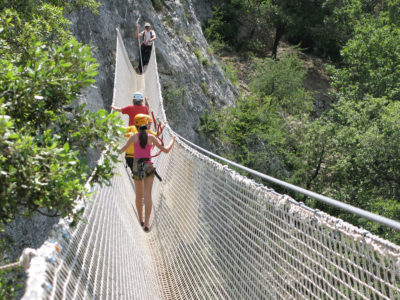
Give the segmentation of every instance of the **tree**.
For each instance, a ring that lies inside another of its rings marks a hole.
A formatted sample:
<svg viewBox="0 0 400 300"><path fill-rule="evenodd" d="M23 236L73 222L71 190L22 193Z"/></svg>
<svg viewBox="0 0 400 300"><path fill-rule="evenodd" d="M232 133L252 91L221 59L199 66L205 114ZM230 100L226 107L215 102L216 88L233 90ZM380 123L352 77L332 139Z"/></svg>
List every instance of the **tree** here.
<svg viewBox="0 0 400 300"><path fill-rule="evenodd" d="M355 28L355 35L353 39L348 42L341 52L344 65L333 73L333 85L338 89L340 97L361 99L369 95L376 97L387 97L396 101L400 100L400 28L391 23L385 15L377 19L370 18L359 24Z"/></svg>
<svg viewBox="0 0 400 300"><path fill-rule="evenodd" d="M322 159L323 167L311 186L313 190L336 199L393 219L400 219L400 204L398 200L400 196L400 176L398 171L400 167L400 150L398 146L400 141L399 129L400 119L399 115L400 109L399 102L390 101L383 98L374 98L370 97L361 101L341 101L320 120L326 125L319 127L320 136L326 136L324 144L324 155ZM395 242L400 242L400 235L378 224L361 219L353 215L349 215L325 205L319 205L318 207L329 213L337 215L353 224L361 226ZM299 144L310 142L303 138ZM307 155L307 151L303 151L303 158ZM315 151L315 147L310 151ZM324 133L329 132L328 136Z"/></svg>
<svg viewBox="0 0 400 300"><path fill-rule="evenodd" d="M250 84L251 89L261 97L270 96L270 101L268 105L275 106L277 110L286 114L295 115L304 112L309 112L311 109L311 95L303 89L303 81L307 71L302 65L296 54L289 51L288 53L282 55L281 59L278 62L273 59L267 58L261 61L257 60L253 66L254 70Z"/></svg>
<svg viewBox="0 0 400 300"><path fill-rule="evenodd" d="M81 91L95 82L94 78L97 74L97 65L88 46L84 46L75 40L67 30L69 22L63 16L66 9L72 9L79 5L84 5L83 1L74 2L54 1L37 1L33 7L30 2L6 1L0 5L0 168L0 188L1 202L0 223L11 221L17 214L30 215L37 211L46 215L79 216L73 210L76 199L86 195L85 183L92 170L86 161L86 153L89 147L104 152L105 161L103 165L98 167L91 184L106 182L112 175L112 162L117 158L114 152L120 132L119 121L115 114L109 114L103 110L93 113L87 111L77 101ZM96 6L92 0L87 4Z"/></svg>
<svg viewBox="0 0 400 300"><path fill-rule="evenodd" d="M306 72L295 54L290 53L277 60L267 58L263 60L256 60L253 66L254 72L250 85L252 94L238 99L235 106L212 114L207 113L202 119L202 131L209 133L221 140L225 146L224 154L230 158L249 167L283 179L290 177L291 165L287 164L288 146L287 135L294 125L307 120L307 115L311 109L311 97L304 89L302 84Z"/></svg>

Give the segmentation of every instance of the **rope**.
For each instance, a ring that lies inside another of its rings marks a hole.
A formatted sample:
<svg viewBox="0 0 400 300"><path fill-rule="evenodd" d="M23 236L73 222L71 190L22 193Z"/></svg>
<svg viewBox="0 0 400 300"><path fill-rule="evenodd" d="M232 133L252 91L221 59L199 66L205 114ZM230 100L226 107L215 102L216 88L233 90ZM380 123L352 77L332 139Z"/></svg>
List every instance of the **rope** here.
<svg viewBox="0 0 400 300"><path fill-rule="evenodd" d="M0 266L0 270L3 270L13 268L18 267L20 266L20 262L18 261L19 262L12 263L2 266Z"/></svg>
<svg viewBox="0 0 400 300"><path fill-rule="evenodd" d="M400 232L400 222L378 215L356 207L322 195L312 192L300 187L283 181L272 177L251 169L243 166L237 163L231 161L206 150L178 135L180 139L191 146L208 155L217 159L225 162L235 167L245 171L258 177L274 183L281 186L291 190L308 196L315 199L329 204L335 207L342 209L347 212L357 215L364 218L384 225L394 229Z"/></svg>
<svg viewBox="0 0 400 300"><path fill-rule="evenodd" d="M3 270L22 266L26 271L30 266L30 263L32 258L36 256L37 254L36 250L29 248L25 248L19 259L19 261L2 266L0 266L0 270Z"/></svg>

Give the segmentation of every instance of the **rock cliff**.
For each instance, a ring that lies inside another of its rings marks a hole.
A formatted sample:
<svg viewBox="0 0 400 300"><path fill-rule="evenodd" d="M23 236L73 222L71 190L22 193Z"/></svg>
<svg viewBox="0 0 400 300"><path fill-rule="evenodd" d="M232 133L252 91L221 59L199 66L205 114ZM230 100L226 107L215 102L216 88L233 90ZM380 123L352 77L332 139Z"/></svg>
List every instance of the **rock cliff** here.
<svg viewBox="0 0 400 300"><path fill-rule="evenodd" d="M156 46L156 53L166 112L169 123L176 132L197 143L208 145L206 139L202 138L197 131L200 124L200 116L214 104L218 107L233 104L235 93L234 89L224 77L223 73L216 60L210 53L209 48L202 31L202 22L211 16L211 5L205 0L189 0L167 1L155 0L149 1L101 0L101 5L98 16L87 10L78 11L70 15L74 35L83 43L91 43L95 49L95 56L100 66L96 87L86 90L85 97L89 109L108 108L112 101L113 82L115 58L116 32L115 28L119 27L133 66L137 66L139 54L135 37L136 23L138 19L142 30L145 22L150 22L157 35Z"/></svg>

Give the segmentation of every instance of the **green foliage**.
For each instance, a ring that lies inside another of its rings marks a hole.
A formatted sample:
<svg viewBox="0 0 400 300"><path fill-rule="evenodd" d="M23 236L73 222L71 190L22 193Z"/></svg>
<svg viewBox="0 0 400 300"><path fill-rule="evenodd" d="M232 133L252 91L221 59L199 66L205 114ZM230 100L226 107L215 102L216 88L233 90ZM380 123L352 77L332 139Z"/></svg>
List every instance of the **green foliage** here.
<svg viewBox="0 0 400 300"><path fill-rule="evenodd" d="M400 107L399 103L377 98L369 98L365 101L347 101L338 103L327 115L326 122L335 131L325 144L326 152L323 159L324 167L314 186L320 191L334 198L390 218L400 219L400 204L395 200L400 198L399 173L400 164L399 155L399 147L400 137L398 133L400 121L399 117ZM391 235L383 226L341 213L341 217L357 225L361 225L374 232L399 243L400 239L400 234ZM331 210L328 206L325 210Z"/></svg>
<svg viewBox="0 0 400 300"><path fill-rule="evenodd" d="M400 185L399 171L400 167L400 134L400 104L393 97L397 87L392 76L396 76L396 70L380 79L392 84L392 90L380 98L370 96L380 82L374 74L391 67L395 56L386 54L399 52L398 50L388 51L388 44L395 47L390 38L384 42L381 38L382 52L378 57L380 64L369 64L367 54L361 45L362 41L366 42L366 37L355 35L355 39L349 43L355 43L354 54L350 51L345 61L354 64L359 61L358 70L369 65L370 70L364 78L364 87L368 87L362 97L354 91L354 86L360 84L355 80L350 84L343 84L339 95L341 99L319 118L315 119L308 118L311 108L311 96L303 89L303 82L306 72L298 58L294 55L283 56L279 61L269 59L257 60L253 66L254 71L250 84L252 95L237 100L235 107L205 113L201 119L201 131L222 143L223 155L235 161L262 172L336 199L396 220L400 220ZM396 243L400 243L400 234L381 225L344 212L331 206L308 199L304 196L288 192L297 199L358 226L362 226L373 233L388 239ZM346 79L342 74L357 74L345 65L343 69L339 69L335 78L336 82ZM363 65L355 54L365 53ZM397 30L391 30L392 35ZM380 30L376 34L380 37Z"/></svg>
<svg viewBox="0 0 400 300"><path fill-rule="evenodd" d="M297 114L301 112L306 112L311 110L311 98L308 92L305 91L303 87L303 80L307 71L302 67L301 62L294 53L292 54L285 55L278 61L267 58L262 61L256 60L254 64L254 71L250 85L252 91L259 93L262 97L269 96L269 105L274 106L290 114Z"/></svg>
<svg viewBox="0 0 400 300"><path fill-rule="evenodd" d="M211 64L210 63L209 60L205 57L203 57L203 55L199 47L197 45L194 49L194 52L197 58L201 63L203 66L207 66Z"/></svg>
<svg viewBox="0 0 400 300"><path fill-rule="evenodd" d="M400 165L398 157L399 153L399 104L380 98L368 98L368 101L342 101L334 105L333 109L326 113L322 117L311 122L304 122L292 128L286 138L286 164L291 173L290 182L333 198L381 215L398 220L400 216L400 205L396 199L400 198L399 187L399 176L398 172ZM307 204L339 217L351 223L365 228L396 243L400 243L400 234L387 229L383 226L344 212L331 206L313 201L307 201Z"/></svg>
<svg viewBox="0 0 400 300"><path fill-rule="evenodd" d="M2 152L0 165L1 169L1 203L3 208L0 214L0 220L13 219L24 206L23 214L30 214L39 209L47 208L51 211L56 210L72 209L74 197L84 195L84 188L83 183L86 175L78 163L77 151L72 151L67 143L60 147L52 136L49 130L40 137L44 140L39 145L35 138L13 129L13 123L4 113L3 109L1 124L1 144Z"/></svg>
<svg viewBox="0 0 400 300"><path fill-rule="evenodd" d="M384 14L388 19L390 24L395 24L398 28L400 25L400 1L398 0L390 0L386 1L382 1L382 14Z"/></svg>
<svg viewBox="0 0 400 300"><path fill-rule="evenodd" d="M202 65L205 66L209 66L210 64L209 60L206 58L202 58L201 61Z"/></svg>
<svg viewBox="0 0 400 300"><path fill-rule="evenodd" d="M5 269L0 271L0 299L16 299L17 295L17 290L22 287L24 281L21 275L23 272L23 267L15 267L13 268ZM0 256L1 258L0 262L2 266L8 264L12 263L8 259L4 259L6 253L11 247L10 242L3 238L4 239L0 239Z"/></svg>
<svg viewBox="0 0 400 300"><path fill-rule="evenodd" d="M327 46L326 52L338 59L340 50L353 35L355 25L362 19L364 14L362 2L359 0L344 1L330 0L326 0L322 6L329 12L326 16L324 21L326 25L321 33L317 38L321 37L321 43L325 42ZM329 51L328 47L333 47L333 49ZM325 39L320 35L326 35Z"/></svg>
<svg viewBox="0 0 400 300"><path fill-rule="evenodd" d="M238 51L250 52L262 56L271 51L275 52L280 40L283 36L292 44L300 45L301 48L336 61L340 60L340 49L353 37L355 25L364 23L364 19L373 18L380 14L387 16L391 24L400 24L399 0L382 1L356 0L343 1L333 0L316 1L312 0L301 1L283 0L218 0L215 4L212 20L209 20L204 29L206 38L217 53L222 50L232 48Z"/></svg>
<svg viewBox="0 0 400 300"><path fill-rule="evenodd" d="M221 111L217 115L217 123L219 126L219 137L224 144L226 149L224 155L249 167L258 170L262 170L281 178L286 176L286 172L285 168L281 163L280 154L277 150L285 139L284 134L283 121L276 112L269 104L270 100L268 97L260 99L258 96L249 96L237 100L235 108L227 108Z"/></svg>
<svg viewBox="0 0 400 300"><path fill-rule="evenodd" d="M232 43L234 36L234 31L237 25L232 25L236 23L225 20L228 15L228 12L226 12L226 16L222 13L222 9L214 6L213 14L213 18L207 21L206 27L204 29L204 33L211 47L216 53L228 48L225 40L230 40ZM230 27L234 27L228 29L228 31L226 27ZM227 32L231 32L230 37Z"/></svg>
<svg viewBox="0 0 400 300"><path fill-rule="evenodd" d="M95 1L36 1L35 5L29 2L7 1L0 5L0 176L0 198L2 209L0 213L0 224L11 221L17 214L32 215L35 211L48 215L57 215L78 217L79 213L73 211L76 199L87 194L85 187L88 176L93 171L86 161L86 153L89 148L104 152L104 165L98 166L91 184L107 182L112 176L111 162L117 159L115 152L121 131L117 114L109 114L103 110L93 113L84 109L84 105L78 105L78 98L80 91L94 83L98 67L91 53L90 47L84 46L75 40L68 31L69 21L63 17L65 12L80 7L88 7L95 11L98 5Z"/></svg>
<svg viewBox="0 0 400 300"><path fill-rule="evenodd" d="M163 11L164 8L163 3L161 0L151 0L153 6L155 10L159 12L162 11Z"/></svg>
<svg viewBox="0 0 400 300"><path fill-rule="evenodd" d="M194 53L198 60L201 60L202 58L202 54L200 49L197 45L194 49Z"/></svg>
<svg viewBox="0 0 400 300"><path fill-rule="evenodd" d="M387 97L394 100L400 100L400 28L390 23L387 17L382 17L377 20L373 19L365 20L362 24L355 26L355 35L353 39L349 41L343 49L341 53L343 57L344 67L334 72L334 86L339 90L339 95L348 99L361 99L368 95L375 97Z"/></svg>
<svg viewBox="0 0 400 300"><path fill-rule="evenodd" d="M255 64L256 71L252 83L252 95L238 99L235 107L216 112L206 113L202 118L201 131L212 136L218 136L225 145L225 155L247 166L285 179L288 175L288 167L284 163L288 158L286 137L290 128L288 114L294 114L292 120L295 124L297 120L303 118L303 113L309 111L310 96L305 97L301 85L305 73L300 67L299 63L293 55L279 61L267 60ZM297 106L296 101L302 102Z"/></svg>
<svg viewBox="0 0 400 300"><path fill-rule="evenodd" d="M13 299L15 290L14 288L12 279L7 277L7 275L6 277L7 271L0 271L0 298L3 299Z"/></svg>
<svg viewBox="0 0 400 300"><path fill-rule="evenodd" d="M210 113L208 110L201 116L200 117L200 126L199 130L204 133L211 137L217 138L218 137L220 133L218 121L217 113L215 109L213 109Z"/></svg>
<svg viewBox="0 0 400 300"><path fill-rule="evenodd" d="M400 150L398 144L400 138L398 134L399 124L399 118L398 114L400 106L397 102L389 102L384 99L369 98L368 101L356 102L347 101L339 104L328 115L330 120L334 122L336 131L332 146L336 155L335 160L331 162L330 170L334 177L335 190L340 194L341 189L345 189L349 186L356 186L366 193L373 193L378 197L398 198L400 194L397 182L399 178L398 170L400 166L400 162L397 156ZM353 203L364 207L368 204L357 200L358 196L354 194ZM376 145L381 146L375 150ZM350 196L350 192L345 193Z"/></svg>
<svg viewBox="0 0 400 300"><path fill-rule="evenodd" d="M208 96L209 96L210 93L209 92L206 82L202 82L201 85L202 90L205 95Z"/></svg>
<svg viewBox="0 0 400 300"><path fill-rule="evenodd" d="M94 83L94 78L97 74L97 65L90 53L90 49L86 46L81 46L76 40L72 39L62 46L48 49L40 42L35 43L32 48L25 47L26 52L30 56L34 57L34 60L25 61L3 59L0 63L1 68L0 73L2 94L7 100L5 103L7 114L17 120L19 126L29 121L31 127L42 131L55 122L58 114L53 112L60 112L80 94L80 90L84 87Z"/></svg>
<svg viewBox="0 0 400 300"><path fill-rule="evenodd" d="M4 222L10 221L18 214L30 215L35 211L50 214L59 213L64 216L79 216L72 212L76 198L86 195L85 182L90 171L84 159L79 153L85 153L88 146L100 150L105 150L106 163L95 174L93 183L109 179L111 175L110 159L115 161L116 157L111 151L117 147L116 138L121 133L116 130L118 121L114 115L110 115L103 111L93 113L83 110L83 106L79 107L74 117L69 118L65 116L65 123L60 125L60 130L50 129L36 135L26 128L17 129L17 127L10 117L4 114L5 110L3 104L0 111L0 143L1 153L0 157L1 181L0 190L2 210L0 214L0 219Z"/></svg>
<svg viewBox="0 0 400 300"><path fill-rule="evenodd" d="M40 0L30 1L8 0L3 0L0 4L0 11L9 8L9 9L17 11L23 15L25 20L30 20L29 18L41 10L43 6L49 5L60 8L66 12L70 12L74 10L86 8L90 9L93 13L97 13L100 3L95 0L77 0L73 1L55 0ZM44 20L47 21L49 20L50 16Z"/></svg>
<svg viewBox="0 0 400 300"><path fill-rule="evenodd" d="M178 87L173 84L167 83L166 82L163 86L163 96L164 104L167 106L173 105L175 104L184 97L185 89L184 87Z"/></svg>
<svg viewBox="0 0 400 300"><path fill-rule="evenodd" d="M301 123L301 120L308 122L305 113L310 112L311 98L304 90L302 82L306 72L301 68L300 62L295 55L290 55L279 61L268 59L254 64L255 72L251 83L252 95L238 99L235 107L224 109L218 112L213 111L202 116L202 122L201 131L212 136L217 136L225 145L225 155L247 166L281 178L287 178L289 169L293 166L290 163L290 153L288 137L293 125Z"/></svg>
<svg viewBox="0 0 400 300"><path fill-rule="evenodd" d="M222 41L223 39L227 41L233 41L236 37L236 32L238 29L238 18L239 12L236 10L239 9L243 6L238 0L235 4L230 1L221 1L221 4L213 7L213 19L209 20L207 26L206 24L205 33L206 37L212 40L218 40Z"/></svg>
<svg viewBox="0 0 400 300"><path fill-rule="evenodd" d="M233 64L227 61L225 62L224 62L222 66L224 73L225 78L227 78L231 83L235 85L239 83L238 82L237 72Z"/></svg>
<svg viewBox="0 0 400 300"><path fill-rule="evenodd" d="M313 187L335 198L387 217L400 220L398 173L400 166L398 161L399 149L399 121L400 79L399 75L400 55L400 33L398 12L400 1L388 1L384 3L367 5L367 1L353 1L358 9L351 11L348 6L347 15L355 14L360 16L351 23L349 31L353 31L353 37L346 43L341 52L343 63L339 69L330 68L333 86L337 88L337 97L339 101L324 118L326 126L331 127L333 132L325 144L328 151L324 154L321 176L317 177ZM327 212L340 213L340 217L400 244L400 235L378 224L338 212L326 207Z"/></svg>
<svg viewBox="0 0 400 300"><path fill-rule="evenodd" d="M186 88L177 86L173 83L168 82L164 82L162 88L163 102L165 110L168 115L179 115L183 113L184 111L183 103L183 99L185 95L185 89Z"/></svg>
<svg viewBox="0 0 400 300"><path fill-rule="evenodd" d="M184 37L186 42L190 44L194 42L194 38L191 36L185 35L185 37Z"/></svg>

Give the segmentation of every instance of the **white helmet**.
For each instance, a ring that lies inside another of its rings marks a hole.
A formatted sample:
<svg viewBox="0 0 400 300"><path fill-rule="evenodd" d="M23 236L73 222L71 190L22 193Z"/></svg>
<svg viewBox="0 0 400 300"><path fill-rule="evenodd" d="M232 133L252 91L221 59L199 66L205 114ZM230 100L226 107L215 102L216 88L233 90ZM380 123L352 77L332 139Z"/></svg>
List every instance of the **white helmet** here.
<svg viewBox="0 0 400 300"><path fill-rule="evenodd" d="M135 92L133 95L133 100L139 102L139 101L143 101L144 98L142 93L140 92Z"/></svg>

